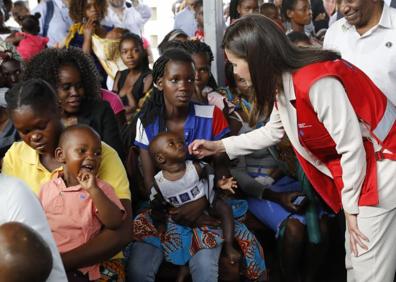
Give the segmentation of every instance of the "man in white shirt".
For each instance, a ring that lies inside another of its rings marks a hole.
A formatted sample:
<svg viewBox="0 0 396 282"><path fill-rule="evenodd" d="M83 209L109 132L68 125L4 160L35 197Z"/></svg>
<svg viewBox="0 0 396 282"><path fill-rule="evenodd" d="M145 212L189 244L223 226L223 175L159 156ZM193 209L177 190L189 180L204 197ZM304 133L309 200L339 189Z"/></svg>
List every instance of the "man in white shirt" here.
<svg viewBox="0 0 396 282"><path fill-rule="evenodd" d="M174 29L180 29L184 31L187 35L191 37L194 36L197 29L197 23L195 17L195 7L197 0L186 0L185 3L186 3L186 7L179 13L175 16L174 27Z"/></svg>
<svg viewBox="0 0 396 282"><path fill-rule="evenodd" d="M42 14L39 20L40 26L40 35L45 36L49 38L48 47L55 47L60 46L67 35L69 28L73 22L72 21L69 15L69 11L68 4L67 0L47 0L39 3L37 7L32 11L32 14L37 13Z"/></svg>
<svg viewBox="0 0 396 282"><path fill-rule="evenodd" d="M15 178L6 176L0 174L0 224L11 222L19 222L27 225L40 234L48 245L52 254L52 270L46 282L66 282L67 279L61 258L53 237L44 212L38 200L31 190L21 181Z"/></svg>
<svg viewBox="0 0 396 282"><path fill-rule="evenodd" d="M324 41L324 48L336 50L341 53L342 58L357 66L365 72L394 105L396 105L396 9L384 4L384 0L343 0L341 10L345 17L332 24L326 34Z"/></svg>
<svg viewBox="0 0 396 282"><path fill-rule="evenodd" d="M102 24L107 26L114 27L124 28L140 36L143 28L144 23L148 20L147 17L147 13L146 9L141 8L145 16L145 19L143 19L141 14L133 7L127 7L125 0L108 0L108 4L109 4L106 17L102 22Z"/></svg>

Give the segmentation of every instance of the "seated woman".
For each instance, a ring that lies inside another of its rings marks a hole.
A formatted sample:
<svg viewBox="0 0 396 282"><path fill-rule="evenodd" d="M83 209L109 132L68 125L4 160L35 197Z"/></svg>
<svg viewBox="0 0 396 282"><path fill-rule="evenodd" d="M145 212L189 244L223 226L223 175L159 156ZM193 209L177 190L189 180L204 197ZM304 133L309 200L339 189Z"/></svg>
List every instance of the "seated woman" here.
<svg viewBox="0 0 396 282"><path fill-rule="evenodd" d="M185 140L185 144L189 144L199 136L208 140L218 140L229 132L227 123L221 111L214 106L200 105L191 102L195 86L195 70L191 56L183 50L175 49L169 49L161 56L153 66L153 80L156 86L140 112L137 120L135 145L139 146L147 197L153 185L153 180L156 173L152 159L148 151L149 142L159 133L165 131L172 131ZM128 273L131 281L153 281L164 256L158 236L158 232L152 223L150 211L145 211L138 215L134 222L134 235L139 241L132 246L128 267ZM200 243L191 245L191 250L194 255L188 262L190 268L193 281L217 281L218 275L218 263L222 245L214 245L203 239L212 236L207 228L197 228L193 239ZM235 238L238 243L246 243L242 249L244 257L245 273L248 278L254 280L262 277L265 272L265 266L261 247L255 237L243 224L235 225ZM172 219L181 225L194 226L204 226L213 225L213 218L210 222L202 213L208 203L205 197L184 205L170 212ZM217 179L227 176L226 161L221 154L213 159L213 163ZM146 263L150 259L150 264Z"/></svg>
<svg viewBox="0 0 396 282"><path fill-rule="evenodd" d="M69 3L69 15L75 24L70 27L68 35L65 40L65 45L67 48L71 46L77 47L82 49L84 53L92 55L95 61L96 66L102 79L102 86L105 88L107 77L114 81L117 71L127 68L120 58L119 47L119 41L126 30L119 28L113 28L101 25L100 23L103 19L107 11L107 0L71 0Z"/></svg>
<svg viewBox="0 0 396 282"><path fill-rule="evenodd" d="M294 159L289 166L281 166L278 157L277 148L272 148L260 150L246 156L237 158L237 162L231 172L238 182L240 188L250 197L248 201L250 212L275 233L279 243L281 273L285 281L300 281L303 275L302 281L316 281L316 275L322 258L323 258L327 232L326 227L326 217L322 217L319 227L319 216L325 215L314 196L308 198L313 201L307 205L306 198L306 193L310 193L309 187L302 187L299 182L291 177L284 175L283 171L294 168L297 161L292 150L287 152L288 157ZM232 132L236 135L249 132L264 125L264 119L255 113L253 89L247 85L246 81L233 72L232 64L227 61L226 78L230 85L225 92L228 100L235 104L235 115L231 116L230 125ZM300 204L296 201L298 197L305 200ZM305 262L301 266L301 261Z"/></svg>
<svg viewBox="0 0 396 282"><path fill-rule="evenodd" d="M12 121L23 141L14 143L7 152L3 160L2 173L22 179L35 193L39 192L41 184L50 180L53 176L53 172L63 165L55 159L55 150L58 145L60 135L63 129L57 96L52 87L42 79L32 79L20 83L7 93L6 98L9 114ZM97 175L113 187L125 210L126 215L120 228L113 230L103 228L98 235L91 239L85 244L75 249L61 254L63 263L67 271L71 271L97 263L101 264L102 280L114 276L117 281L125 279L122 255L110 260L112 256L118 253L131 239L131 230L130 226L131 214L131 206L129 186L125 170L121 161L114 149L102 142L102 160Z"/></svg>
<svg viewBox="0 0 396 282"><path fill-rule="evenodd" d="M70 48L66 49L46 49L31 60L28 64L24 76L24 80L35 78L41 78L47 81L56 91L61 110L61 120L64 126L74 125L80 123L87 124L96 130L104 141L118 152L121 159L124 159L124 151L120 135L120 130L113 112L108 103L101 100L100 95L100 88L97 71L90 58L77 48Z"/></svg>
<svg viewBox="0 0 396 282"><path fill-rule="evenodd" d="M134 114L141 106L141 100L145 95L145 94L152 86L152 78L151 71L149 68L148 56L146 51L144 48L142 39L137 34L127 33L121 39L119 48L121 55L121 59L128 68L117 72L113 87L113 92L118 93L122 100L126 110L127 121L130 122Z"/></svg>

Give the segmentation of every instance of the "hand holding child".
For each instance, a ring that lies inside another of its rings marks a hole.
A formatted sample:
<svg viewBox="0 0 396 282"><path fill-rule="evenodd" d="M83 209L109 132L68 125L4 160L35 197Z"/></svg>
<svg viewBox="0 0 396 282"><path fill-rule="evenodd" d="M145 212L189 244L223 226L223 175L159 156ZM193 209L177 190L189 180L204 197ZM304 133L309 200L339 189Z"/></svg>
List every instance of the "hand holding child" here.
<svg viewBox="0 0 396 282"><path fill-rule="evenodd" d="M233 194L235 194L235 192L233 189L237 188L237 181L232 177L228 177L227 179L224 175L222 178L223 179L218 180L217 184L219 188L220 188L223 190L229 191Z"/></svg>

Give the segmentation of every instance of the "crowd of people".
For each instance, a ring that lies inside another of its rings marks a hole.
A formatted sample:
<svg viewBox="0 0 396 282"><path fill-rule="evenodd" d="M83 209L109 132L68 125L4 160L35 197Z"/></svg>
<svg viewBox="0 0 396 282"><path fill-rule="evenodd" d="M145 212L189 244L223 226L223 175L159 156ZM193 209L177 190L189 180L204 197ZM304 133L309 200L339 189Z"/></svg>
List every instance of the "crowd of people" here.
<svg viewBox="0 0 396 282"><path fill-rule="evenodd" d="M337 240L345 243L345 264L337 278L357 282L393 282L396 270L396 192L396 57L396 1L366 0L232 0L224 7L224 69L225 83L219 83L210 70L216 59L205 39L204 0L178 0L173 4L174 26L158 45L159 57L155 61L143 27L151 16L150 7L138 0L43 0L31 11L24 1L1 0L0 5L0 211L0 281L109 281L113 282L176 281L322 281L329 251ZM6 22L11 15L20 28L7 27ZM345 238L332 231L339 221L338 231L345 232Z"/></svg>

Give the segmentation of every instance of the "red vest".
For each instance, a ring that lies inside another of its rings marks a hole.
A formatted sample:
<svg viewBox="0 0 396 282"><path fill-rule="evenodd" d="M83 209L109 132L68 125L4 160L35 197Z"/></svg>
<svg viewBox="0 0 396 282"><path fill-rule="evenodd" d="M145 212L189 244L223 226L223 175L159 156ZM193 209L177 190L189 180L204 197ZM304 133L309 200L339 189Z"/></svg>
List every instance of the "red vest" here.
<svg viewBox="0 0 396 282"><path fill-rule="evenodd" d="M359 201L359 205L372 206L378 204L376 165L376 160L387 158L396 160L396 108L362 71L345 61L341 60L334 60L305 66L292 74L296 99L295 104L297 116L299 139L302 145L328 167L333 179L321 172L296 152L297 157L308 178L317 192L329 206L337 213L342 207L341 198L341 191L343 187L342 174L342 168L340 164L340 157L335 148L335 143L324 126L318 119L312 107L309 97L309 88L320 78L329 76L337 78L343 85L358 119L369 126L371 135L381 144L383 149L390 150L391 154L375 152L370 141L364 140L367 164L366 176L363 184Z"/></svg>

